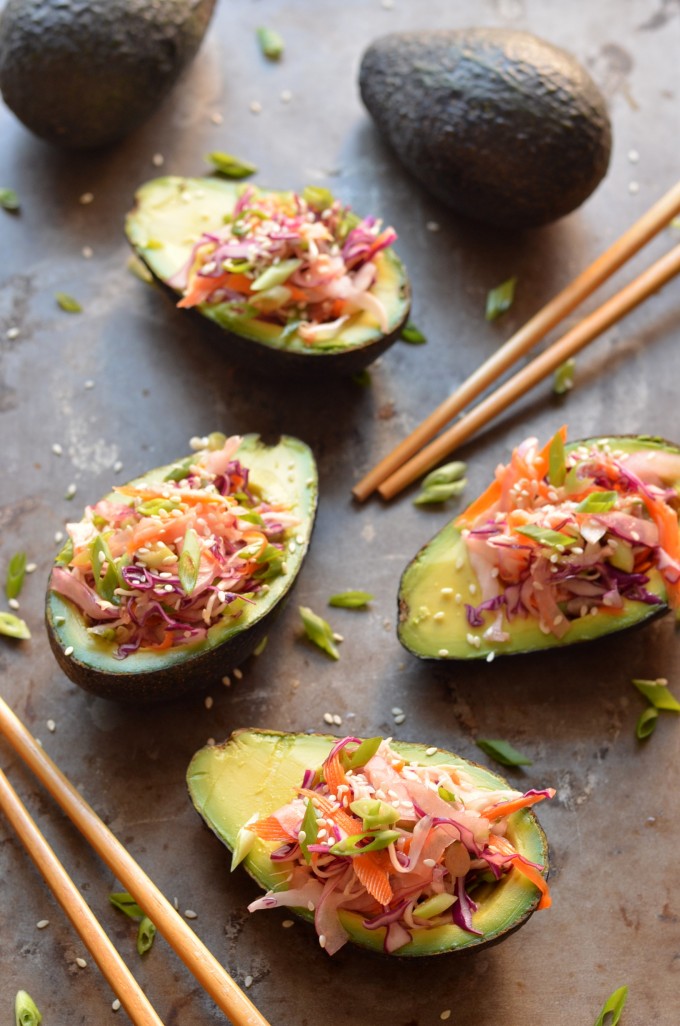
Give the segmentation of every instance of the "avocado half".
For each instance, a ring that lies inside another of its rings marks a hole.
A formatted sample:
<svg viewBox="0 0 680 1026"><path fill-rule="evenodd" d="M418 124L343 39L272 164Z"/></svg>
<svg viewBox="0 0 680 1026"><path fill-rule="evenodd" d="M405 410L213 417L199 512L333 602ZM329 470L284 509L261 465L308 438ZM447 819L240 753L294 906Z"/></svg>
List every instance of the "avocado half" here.
<svg viewBox="0 0 680 1026"><path fill-rule="evenodd" d="M318 767L339 739L329 735L297 734L251 729L238 730L223 744L202 747L193 758L186 774L191 801L212 831L233 852L241 829L254 814L264 818L291 800L307 768ZM398 956L422 956L453 952L498 941L525 922L538 905L540 894L524 875L511 872L495 883L474 891L479 910L473 914L473 925L482 935L471 934L452 924L415 933L412 941L398 950ZM492 790L510 786L501 777L485 768L446 751L419 744L391 741L391 747L406 759L423 765L445 763L464 768L479 786ZM533 811L525 809L508 816L507 836L519 852L531 861L544 866L544 877L548 871L548 847L546 837ZM269 855L276 845L257 839L242 863L247 871L265 891L284 887L290 864L271 862ZM340 919L353 944L383 954L385 928L369 930L363 926L363 915L340 909ZM304 907L293 909L304 920L313 922L314 914Z"/></svg>
<svg viewBox="0 0 680 1026"><path fill-rule="evenodd" d="M528 228L548 223L574 210L589 196L607 172L611 147L611 127L604 98L588 73L571 54L529 33L500 28L469 28L388 34L372 42L362 57L359 80L362 99L378 128L404 166L439 200L461 214L499 227Z"/></svg>
<svg viewBox="0 0 680 1026"><path fill-rule="evenodd" d="M308 446L295 438L284 436L275 445L268 445L256 435L245 435L235 456L249 469L251 485L273 501L286 502L301 522L295 527L295 543L286 554L285 571L269 581L269 591L258 594L253 603L246 604L239 619L215 623L203 640L161 651L140 649L123 659L115 658L116 644L88 633L84 616L72 602L48 588L46 599L46 627L52 650L66 675L85 690L108 699L139 703L145 703L178 698L186 694L204 690L247 658L269 630L273 617L292 586L308 549L317 505L317 475L315 461ZM183 463L181 459L174 463L154 469L129 484L138 485L145 481L162 481Z"/></svg>
<svg viewBox="0 0 680 1026"><path fill-rule="evenodd" d="M383 333L370 315L363 310L351 316L336 339L315 347L305 343L297 332L285 334L281 326L261 318L245 319L234 314L226 303L201 303L194 309L221 329L227 353L239 363L259 371L289 373L294 375L353 374L363 369L397 340L408 318L410 306L410 287L404 266L390 246L376 255L377 278L370 290L382 301L388 315L388 331ZM135 207L126 218L126 234L133 247L156 279L172 290L175 296L182 295L170 282L186 264L194 244L203 232L223 223L224 216L230 214L244 186L218 178L199 179L170 176L151 180L140 187L136 194Z"/></svg>
<svg viewBox="0 0 680 1026"><path fill-rule="evenodd" d="M466 545L459 529L452 520L417 553L402 575L398 595L398 638L406 649L420 658L446 660L469 660L558 648L592 640L648 622L668 611L666 586L660 572L654 566L648 571L649 581L645 589L663 599L657 606L625 599L623 608L616 616L600 612L574 619L568 632L561 639L541 631L537 619L517 616L510 621L503 618L503 629L511 636L508 641L496 645L484 637L484 628L471 629L466 616L465 603L473 593L479 594L479 582L470 562ZM609 436L570 442L565 447L566 453L579 446L610 442L623 451L663 450L679 455L680 449L672 444L656 438ZM680 492L680 478L668 484ZM471 635L478 639L470 643Z"/></svg>

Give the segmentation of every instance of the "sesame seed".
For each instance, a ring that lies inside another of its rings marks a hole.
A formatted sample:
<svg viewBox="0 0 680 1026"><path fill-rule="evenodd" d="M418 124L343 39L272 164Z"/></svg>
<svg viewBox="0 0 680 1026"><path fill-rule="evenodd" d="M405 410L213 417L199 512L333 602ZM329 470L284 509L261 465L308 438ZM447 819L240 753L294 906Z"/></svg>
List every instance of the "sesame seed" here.
<svg viewBox="0 0 680 1026"><path fill-rule="evenodd" d="M221 125L223 122L223 115L219 112L214 112L210 118L211 122L216 125Z"/></svg>
<svg viewBox="0 0 680 1026"><path fill-rule="evenodd" d="M64 655L68 657L72 655L74 650L73 646L67 646L64 650Z"/></svg>
<svg viewBox="0 0 680 1026"><path fill-rule="evenodd" d="M439 622L443 621L445 617L445 615L443 611L439 611L434 614L433 619L434 621Z"/></svg>
<svg viewBox="0 0 680 1026"><path fill-rule="evenodd" d="M157 153L152 156L152 164L157 167L162 166L164 162L164 158L162 154Z"/></svg>
<svg viewBox="0 0 680 1026"><path fill-rule="evenodd" d="M333 632L332 636L334 641L341 643L344 641L344 636L341 634L337 632Z"/></svg>
<svg viewBox="0 0 680 1026"><path fill-rule="evenodd" d="M75 483L71 483L68 487L65 494L65 499L71 499L75 496L77 489Z"/></svg>
<svg viewBox="0 0 680 1026"><path fill-rule="evenodd" d="M325 935L321 934L319 936L319 943L322 948L325 948L327 940Z"/></svg>
<svg viewBox="0 0 680 1026"><path fill-rule="evenodd" d="M443 1010L440 1014L440 1020L445 1021L449 1019L451 1015L451 1010L449 1009L445 1009L447 1010Z"/></svg>
<svg viewBox="0 0 680 1026"><path fill-rule="evenodd" d="M8 599L8 604L10 608L17 611L20 607L19 601L15 597Z"/></svg>
<svg viewBox="0 0 680 1026"><path fill-rule="evenodd" d="M249 988L252 984L253 982L253 978L251 975L247 975L244 979L244 984L245 988Z"/></svg>
<svg viewBox="0 0 680 1026"><path fill-rule="evenodd" d="M250 101L249 108L252 114L259 114L262 110L262 106L261 102L257 100Z"/></svg>
<svg viewBox="0 0 680 1026"><path fill-rule="evenodd" d="M283 89L280 94L280 98L281 102L285 103L289 103L291 100L293 95L290 89Z"/></svg>
<svg viewBox="0 0 680 1026"><path fill-rule="evenodd" d="M82 205L88 205L92 203L94 199L94 194L91 192L84 192L79 198L79 203Z"/></svg>
<svg viewBox="0 0 680 1026"><path fill-rule="evenodd" d="M403 711L403 709L395 706L391 710L391 714L394 716L401 714Z"/></svg>
<svg viewBox="0 0 680 1026"><path fill-rule="evenodd" d="M47 919L43 919L39 921L38 921L36 925L36 929L42 930L46 928L49 924L49 920Z"/></svg>
<svg viewBox="0 0 680 1026"><path fill-rule="evenodd" d="M52 719L48 719L46 723L47 728L50 732L54 733L56 729L56 724L54 720Z"/></svg>
<svg viewBox="0 0 680 1026"><path fill-rule="evenodd" d="M204 703L206 709L211 709L213 705L213 698L210 696L206 696Z"/></svg>
<svg viewBox="0 0 680 1026"><path fill-rule="evenodd" d="M87 245L82 247L81 251L83 258L87 259L91 259L93 255L93 248Z"/></svg>
<svg viewBox="0 0 680 1026"><path fill-rule="evenodd" d="M34 573L37 568L37 564L34 562L30 562L26 564L25 571L27 573Z"/></svg>
<svg viewBox="0 0 680 1026"><path fill-rule="evenodd" d="M449 654L449 650L445 648L442 648L438 650L438 656L444 658L442 657L447 657Z"/></svg>
<svg viewBox="0 0 680 1026"><path fill-rule="evenodd" d="M122 462L118 459L113 465L113 472L116 473L120 472L122 470L123 466Z"/></svg>
<svg viewBox="0 0 680 1026"><path fill-rule="evenodd" d="M51 448L52 453L57 456L61 456L63 454L63 450L62 446L58 443L54 443Z"/></svg>
<svg viewBox="0 0 680 1026"><path fill-rule="evenodd" d="M229 676L224 676L222 679L222 684L226 687L230 687L231 685L231 680Z"/></svg>
<svg viewBox="0 0 680 1026"><path fill-rule="evenodd" d="M425 752L426 757L427 756L432 756L436 754L438 750L435 746L431 746L433 747L428 747Z"/></svg>
<svg viewBox="0 0 680 1026"><path fill-rule="evenodd" d="M463 604L462 603L462 596L460 593L456 593L454 599L457 605Z"/></svg>
<svg viewBox="0 0 680 1026"><path fill-rule="evenodd" d="M112 1001L111 1007L113 1012L117 1012L120 1008L121 1004L120 1000L117 998Z"/></svg>
<svg viewBox="0 0 680 1026"><path fill-rule="evenodd" d="M635 181L631 181L628 186L628 190L630 194L637 194L640 188L639 183Z"/></svg>
<svg viewBox="0 0 680 1026"><path fill-rule="evenodd" d="M486 662L489 663L493 662L495 657L495 652L492 651L487 654L486 658Z"/></svg>
<svg viewBox="0 0 680 1026"><path fill-rule="evenodd" d="M449 587L442 587L440 593L443 596L452 596L453 594L453 588Z"/></svg>
<svg viewBox="0 0 680 1026"><path fill-rule="evenodd" d="M75 959L76 964L79 968L83 969L87 967L87 963L85 959L79 957Z"/></svg>
<svg viewBox="0 0 680 1026"><path fill-rule="evenodd" d="M333 718L333 724L337 726L343 725L342 724L342 719L340 715L338 714L334 714L332 720Z"/></svg>
<svg viewBox="0 0 680 1026"><path fill-rule="evenodd" d="M436 864L436 860L431 858L427 858L423 859L423 864L429 868L433 868Z"/></svg>
<svg viewBox="0 0 680 1026"><path fill-rule="evenodd" d="M639 153L636 149L632 149L628 151L628 159L630 163L637 163L639 160Z"/></svg>
<svg viewBox="0 0 680 1026"><path fill-rule="evenodd" d="M394 722L396 725L400 725L405 721L406 717L407 716L403 713L399 714L394 717Z"/></svg>
<svg viewBox="0 0 680 1026"><path fill-rule="evenodd" d="M6 333L6 339L13 340L19 337L20 331L19 327L13 326L8 329Z"/></svg>
<svg viewBox="0 0 680 1026"><path fill-rule="evenodd" d="M475 583L470 583L469 586L469 591L471 595L475 595L477 591L477 587Z"/></svg>
<svg viewBox="0 0 680 1026"><path fill-rule="evenodd" d="M333 714L329 712L327 712L323 714L323 718L324 722L330 725L334 724L333 723Z"/></svg>
<svg viewBox="0 0 680 1026"><path fill-rule="evenodd" d="M184 913L185 918L190 919L196 919L197 917L197 913L191 909L187 909Z"/></svg>
<svg viewBox="0 0 680 1026"><path fill-rule="evenodd" d="M63 626L65 622L65 617L61 616L62 615L58 615L54 617L54 622L55 626Z"/></svg>
<svg viewBox="0 0 680 1026"><path fill-rule="evenodd" d="M175 896L173 899L173 905L176 911L179 909L179 902L177 897Z"/></svg>
<svg viewBox="0 0 680 1026"><path fill-rule="evenodd" d="M237 680L241 680L243 676L243 673L241 669L237 667L233 669L233 675Z"/></svg>
<svg viewBox="0 0 680 1026"><path fill-rule="evenodd" d="M290 919L285 919L287 920L283 920L281 925L285 929L291 928L294 924L294 921Z"/></svg>
<svg viewBox="0 0 680 1026"><path fill-rule="evenodd" d="M440 224L433 220L431 220L426 223L426 227L428 231L433 232L438 232L440 229Z"/></svg>

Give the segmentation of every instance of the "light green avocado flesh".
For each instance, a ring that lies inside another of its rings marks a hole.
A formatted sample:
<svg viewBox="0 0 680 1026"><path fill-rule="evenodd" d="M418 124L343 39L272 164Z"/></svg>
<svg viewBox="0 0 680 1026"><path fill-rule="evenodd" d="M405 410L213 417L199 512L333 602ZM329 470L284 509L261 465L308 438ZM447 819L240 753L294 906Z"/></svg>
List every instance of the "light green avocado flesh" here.
<svg viewBox="0 0 680 1026"><path fill-rule="evenodd" d="M141 186L136 195L136 206L126 219L126 234L137 252L157 278L172 288L173 277L186 265L193 247L203 233L223 226L225 216L230 214L244 187L236 183L215 178L195 179L170 176L152 180ZM283 328L266 320L235 315L225 303L199 305L197 309L206 317L233 334L288 352L316 356L365 346L397 331L407 318L409 307L409 289L404 266L390 247L376 255L377 278L370 290L382 303L387 313L388 325L386 333L380 330L374 318L364 311L351 315L336 339L314 346L307 345L296 331L283 336Z"/></svg>
<svg viewBox="0 0 680 1026"><path fill-rule="evenodd" d="M235 733L224 744L204 747L192 759L186 776L192 802L209 827L231 851L235 850L240 830L253 815L264 818L292 800L307 768L318 768L338 738L324 735L303 735L254 730L242 730ZM415 932L412 941L397 951L400 956L424 956L463 949L497 939L523 922L536 907L540 896L536 888L522 874L511 872L498 882L475 891L474 898L479 907L472 919L474 927L483 932L480 936L469 933L452 924ZM429 765L445 763L464 768L479 786L495 790L509 785L495 773L443 750L432 751L424 745L392 741L391 746L407 760ZM548 855L546 838L534 814L526 809L509 816L507 835L519 851L530 860L547 868ZM269 856L278 845L257 839L242 864L264 890L283 889L290 869L290 863L272 863ZM361 947L382 952L386 929L366 930L359 914L341 910L340 918L352 941ZM313 913L305 909L294 909L301 917L313 922Z"/></svg>
<svg viewBox="0 0 680 1026"><path fill-rule="evenodd" d="M541 632L537 619L518 616L509 621L503 616L503 629L511 635L509 641L493 643L483 637L488 624L475 628L469 626L464 604L478 605L481 587L469 560L467 547L459 529L451 522L420 550L404 572L399 589L399 640L412 653L422 658L465 660L555 648L592 640L641 624L667 610L665 583L656 568L649 571L649 583L644 586L663 600L663 606L626 600L622 610L615 613L604 611L574 619L563 638ZM599 441L615 443L618 449L628 452L644 450L665 451L678 455L680 449L654 439L617 437L610 439L591 439L566 445L567 452L579 444L591 445ZM680 479L668 481L670 487L680 490Z"/></svg>
<svg viewBox="0 0 680 1026"><path fill-rule="evenodd" d="M286 571L268 581L269 589L258 594L252 604L247 603L239 617L218 622L209 630L205 639L159 652L141 649L121 660L115 657L117 645L89 633L83 615L69 600L50 590L47 599L47 620L54 639L63 649L74 648L70 661L79 666L118 676L129 674L147 674L188 662L223 645L253 626L272 609L290 587L306 554L313 524L317 498L317 479L314 459L308 447L298 439L282 436L276 445L268 446L256 435L245 435L235 455L250 471L249 484L254 493L259 493L272 502L282 502L301 520L294 530L295 542L285 561ZM153 470L129 483L162 482L172 470L182 465L184 459ZM114 492L105 497L112 502L125 502L124 498Z"/></svg>

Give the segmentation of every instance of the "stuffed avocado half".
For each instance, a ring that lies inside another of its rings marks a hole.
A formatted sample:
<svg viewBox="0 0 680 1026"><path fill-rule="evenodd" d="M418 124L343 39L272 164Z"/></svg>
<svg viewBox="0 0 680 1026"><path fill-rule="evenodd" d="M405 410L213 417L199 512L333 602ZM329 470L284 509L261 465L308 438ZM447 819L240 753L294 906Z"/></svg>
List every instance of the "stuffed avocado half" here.
<svg viewBox="0 0 680 1026"><path fill-rule="evenodd" d="M351 374L365 367L397 339L410 311L410 288L404 267L392 247L397 234L374 217L359 218L324 189L309 186L300 194L262 189L217 178L162 177L145 183L137 192L135 206L125 221L128 239L154 276L181 297L178 306L196 310L224 331L229 355L257 369L298 373L336 371Z"/></svg>
<svg viewBox="0 0 680 1026"><path fill-rule="evenodd" d="M250 911L286 906L315 925L321 946L331 955L348 941L370 950L406 956L422 956L462 950L500 939L523 923L534 910L551 904L546 884L548 853L546 838L530 806L555 793L550 789L520 793L495 773L451 753L421 744L242 729L222 744L201 748L190 763L187 776L190 798L205 822L233 853L232 868L240 862L268 894L249 905Z"/></svg>
<svg viewBox="0 0 680 1026"><path fill-rule="evenodd" d="M500 465L489 488L419 551L402 575L399 591L399 639L410 652L425 659L491 659L500 655L559 647L597 638L637 625L680 605L680 549L678 523L680 500L680 449L670 443L651 437L606 437L566 443L563 429L541 451L535 439L528 439L514 451L508 465Z"/></svg>
<svg viewBox="0 0 680 1026"><path fill-rule="evenodd" d="M64 672L84 689L107 698L138 702L161 701L204 689L250 655L269 628L271 617L293 584L309 545L317 503L317 476L313 454L304 442L285 436L271 446L256 435L226 437L215 432L193 454L119 487L85 511L82 521L67 525L69 538L53 566L46 601L46 621L51 646Z"/></svg>

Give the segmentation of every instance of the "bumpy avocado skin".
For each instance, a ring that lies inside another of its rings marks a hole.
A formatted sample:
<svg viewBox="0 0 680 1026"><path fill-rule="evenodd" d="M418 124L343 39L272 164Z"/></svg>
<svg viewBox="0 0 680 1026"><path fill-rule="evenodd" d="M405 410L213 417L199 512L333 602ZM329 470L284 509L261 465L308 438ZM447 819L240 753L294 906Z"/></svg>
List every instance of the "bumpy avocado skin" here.
<svg viewBox="0 0 680 1026"><path fill-rule="evenodd" d="M662 601L654 606L626 599L618 617L605 612L595 616L588 615L574 619L568 632L561 638L542 632L535 618L518 616L509 621L503 620L503 628L510 636L507 642L497 643L485 637L486 622L481 628L470 628L464 604L477 602L471 596L480 596L479 582L471 564L461 531L454 520L445 525L430 541L419 550L403 572L398 591L398 638L405 649L421 659L442 661L475 660L560 648L597 640L613 633L641 626L668 612L667 595L664 579L656 568L650 568L647 589L659 596ZM680 448L662 439L643 436L611 436L567 443L567 452L577 446L610 443L626 451L657 451L680 455ZM680 479L669 479L665 483L680 494Z"/></svg>
<svg viewBox="0 0 680 1026"><path fill-rule="evenodd" d="M71 148L93 148L110 144L134 129L152 113L196 53L210 21L216 0L8 0L0 18L0 87L5 103L29 129L51 143Z"/></svg>
<svg viewBox="0 0 680 1026"><path fill-rule="evenodd" d="M123 659L116 659L114 644L90 636L84 617L71 601L47 588L45 618L48 637L55 658L66 675L84 690L103 698L126 703L148 704L177 699L192 693L200 693L244 661L267 633L293 585L305 557L313 528L318 496L316 465L310 449L298 439L283 435L276 445L267 445L256 435L245 435L236 456L250 469L252 483L267 490L267 494L281 501L288 500L291 509L301 520L295 531L295 550L287 555L287 572L269 582L269 591L247 606L238 620L214 625L204 640L158 652L143 648ZM150 471L131 485L147 479L164 480L166 473L176 467L176 463Z"/></svg>
<svg viewBox="0 0 680 1026"><path fill-rule="evenodd" d="M208 827L232 852L238 846L240 828L255 814L262 819L292 799L306 769L319 766L338 739L330 735L286 733L268 730L238 729L223 744L206 746L195 754L186 773L190 800ZM540 895L534 885L520 874L510 873L495 885L483 887L473 895L479 906L472 921L481 934L473 934L451 925L415 932L413 940L395 953L399 957L420 957L478 949L501 941L526 922L538 905ZM391 745L405 760L425 764L451 764L464 770L483 788L509 787L501 776L460 756L422 744L397 741ZM508 835L518 851L531 861L543 867L542 875L547 878L549 867L549 844L533 810L523 809L508 818ZM285 886L289 864L272 862L269 857L275 845L257 839L241 864L265 891ZM363 916L343 909L339 917L353 944L373 952L384 953L384 928L370 931L363 926ZM291 909L306 921L313 921L314 913L305 908Z"/></svg>
<svg viewBox="0 0 680 1026"><path fill-rule="evenodd" d="M587 72L570 54L530 34L503 29L468 28L463 30L389 34L375 41L362 56L359 80L362 99L380 130L405 167L437 198L459 213L499 227L526 228L546 224L576 209L592 192L607 172L611 147L611 129L604 98Z"/></svg>

